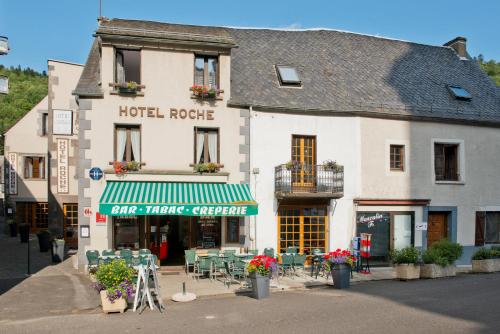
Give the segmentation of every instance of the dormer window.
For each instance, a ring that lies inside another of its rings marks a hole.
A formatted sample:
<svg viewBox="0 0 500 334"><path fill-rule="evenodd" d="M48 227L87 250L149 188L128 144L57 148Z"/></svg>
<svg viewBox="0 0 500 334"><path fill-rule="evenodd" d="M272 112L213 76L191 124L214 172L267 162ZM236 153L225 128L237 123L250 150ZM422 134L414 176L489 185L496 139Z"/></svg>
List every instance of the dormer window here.
<svg viewBox="0 0 500 334"><path fill-rule="evenodd" d="M115 74L115 82L118 84L132 83L139 84L141 83L140 60L140 50L116 49Z"/></svg>
<svg viewBox="0 0 500 334"><path fill-rule="evenodd" d="M466 90L463 88L459 86L448 86L449 89L451 93L456 99L460 100L464 100L468 101L472 99L472 97L470 93Z"/></svg>
<svg viewBox="0 0 500 334"><path fill-rule="evenodd" d="M276 66L277 73L280 83L281 86L299 86L301 85L301 81L299 76L295 68L291 66L277 65Z"/></svg>

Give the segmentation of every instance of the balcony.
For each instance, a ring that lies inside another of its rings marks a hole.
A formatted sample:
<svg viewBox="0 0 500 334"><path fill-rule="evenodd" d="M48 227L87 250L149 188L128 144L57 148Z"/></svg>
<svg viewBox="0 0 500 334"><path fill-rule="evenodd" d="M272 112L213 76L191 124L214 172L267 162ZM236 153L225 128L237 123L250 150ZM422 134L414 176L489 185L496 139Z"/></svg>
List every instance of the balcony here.
<svg viewBox="0 0 500 334"><path fill-rule="evenodd" d="M277 199L290 198L339 198L343 197L344 178L344 171L343 166L337 166L334 168L329 168L323 165L297 165L292 167L284 164L275 167L275 195Z"/></svg>

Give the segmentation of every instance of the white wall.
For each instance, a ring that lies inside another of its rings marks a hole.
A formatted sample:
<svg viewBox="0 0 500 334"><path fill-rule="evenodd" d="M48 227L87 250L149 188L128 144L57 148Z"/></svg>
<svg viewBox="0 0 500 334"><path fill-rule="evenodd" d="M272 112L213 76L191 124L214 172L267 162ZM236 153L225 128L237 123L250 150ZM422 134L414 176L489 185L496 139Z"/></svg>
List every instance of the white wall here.
<svg viewBox="0 0 500 334"><path fill-rule="evenodd" d="M359 119L355 117L330 117L284 114L253 111L251 115L250 125L251 131L251 169L258 168L260 173L251 175L251 188L259 205L259 213L256 218L257 233L256 237L258 250L262 250L266 247L277 248L278 238L277 223L277 213L278 205L274 192L274 167L287 162L291 159L291 149L292 135L296 134L317 136L317 163L321 164L325 160L332 159L344 166L344 197L332 203L331 208L335 207L335 211L330 210L329 225L330 238L329 243L329 249L347 247L354 232L352 200L359 191L361 184L359 158Z"/></svg>

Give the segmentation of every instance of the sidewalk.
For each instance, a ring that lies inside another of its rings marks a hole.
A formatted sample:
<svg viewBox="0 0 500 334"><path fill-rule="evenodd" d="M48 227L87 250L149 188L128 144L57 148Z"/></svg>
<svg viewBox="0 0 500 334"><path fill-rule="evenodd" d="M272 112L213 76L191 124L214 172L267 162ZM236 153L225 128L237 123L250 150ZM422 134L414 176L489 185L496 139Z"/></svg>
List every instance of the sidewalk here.
<svg viewBox="0 0 500 334"><path fill-rule="evenodd" d="M205 278L196 280L187 275L183 272L177 274L160 270L158 277L162 298L167 301L176 293L182 292L182 283L185 282L187 292L195 293L198 298L213 296L245 294L251 291L244 284L240 285L235 282L228 287L224 283L224 277L219 277L214 281ZM271 282L271 291L274 292L292 290L310 289L311 288L332 285L332 278L326 279L320 276L316 279L310 276L310 272L307 271L303 273L299 271L297 276L280 278L278 283L274 278ZM364 274L354 273L354 277L351 280L351 284L355 284L366 281L395 279L395 274L392 267L384 267L382 268L372 268L371 274Z"/></svg>

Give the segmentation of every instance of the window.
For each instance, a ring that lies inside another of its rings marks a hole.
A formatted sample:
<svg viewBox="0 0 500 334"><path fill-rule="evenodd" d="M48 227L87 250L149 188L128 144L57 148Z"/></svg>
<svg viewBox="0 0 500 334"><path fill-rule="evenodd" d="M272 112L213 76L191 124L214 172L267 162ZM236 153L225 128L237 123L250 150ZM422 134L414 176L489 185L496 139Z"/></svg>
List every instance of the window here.
<svg viewBox="0 0 500 334"><path fill-rule="evenodd" d="M16 202L16 215L17 223L20 224L24 223L30 225L32 233L36 232L41 229L48 229L48 202Z"/></svg>
<svg viewBox="0 0 500 334"><path fill-rule="evenodd" d="M48 227L48 203L36 203L35 214L35 227L38 229L47 229Z"/></svg>
<svg viewBox="0 0 500 334"><path fill-rule="evenodd" d="M195 148L194 163L219 163L219 133L218 129L213 129L195 128Z"/></svg>
<svg viewBox="0 0 500 334"><path fill-rule="evenodd" d="M405 165L404 167L405 155L405 146L403 145L390 145L390 170L393 171L404 171Z"/></svg>
<svg viewBox="0 0 500 334"><path fill-rule="evenodd" d="M449 89L451 93L456 99L463 100L471 100L472 98L471 94L466 90L463 88L459 86L448 86Z"/></svg>
<svg viewBox="0 0 500 334"><path fill-rule="evenodd" d="M64 238L69 247L73 248L77 248L78 244L78 204L73 203L71 204L63 204L64 218Z"/></svg>
<svg viewBox="0 0 500 334"><path fill-rule="evenodd" d="M195 56L194 73L194 85L201 86L205 86L217 89L219 85L219 75L218 58L211 56Z"/></svg>
<svg viewBox="0 0 500 334"><path fill-rule="evenodd" d="M45 158L43 157L25 157L24 160L24 178L27 179L45 179Z"/></svg>
<svg viewBox="0 0 500 334"><path fill-rule="evenodd" d="M43 113L42 116L42 125L41 123L42 129L42 135L45 136L48 134L48 113Z"/></svg>
<svg viewBox="0 0 500 334"><path fill-rule="evenodd" d="M239 232L240 222L242 218L240 217L227 217L226 220L226 242L229 243L239 243L239 237L240 233Z"/></svg>
<svg viewBox="0 0 500 334"><path fill-rule="evenodd" d="M495 244L500 243L500 212L486 212L476 212L476 219L475 242L475 246L482 246L486 244Z"/></svg>
<svg viewBox="0 0 500 334"><path fill-rule="evenodd" d="M116 49L115 70L115 77L116 83L122 84L128 82L134 82L140 85L141 79L141 73L140 69L141 65L141 57L140 50L134 50Z"/></svg>
<svg viewBox="0 0 500 334"><path fill-rule="evenodd" d="M278 77L282 86L300 86L301 82L301 81L297 72L295 68L290 66L287 66L277 65L276 68L277 69Z"/></svg>
<svg viewBox="0 0 500 334"><path fill-rule="evenodd" d="M116 126L115 133L115 161L124 161L128 162L132 161L141 162L141 132L139 126Z"/></svg>
<svg viewBox="0 0 500 334"><path fill-rule="evenodd" d="M458 152L459 144L454 144L434 143L434 151L435 173L436 181L459 181L458 162Z"/></svg>

